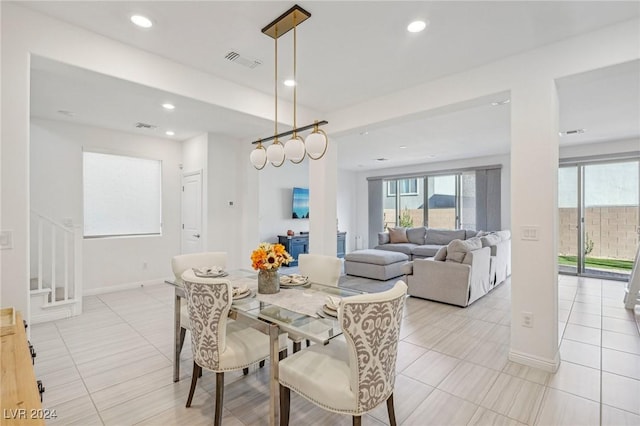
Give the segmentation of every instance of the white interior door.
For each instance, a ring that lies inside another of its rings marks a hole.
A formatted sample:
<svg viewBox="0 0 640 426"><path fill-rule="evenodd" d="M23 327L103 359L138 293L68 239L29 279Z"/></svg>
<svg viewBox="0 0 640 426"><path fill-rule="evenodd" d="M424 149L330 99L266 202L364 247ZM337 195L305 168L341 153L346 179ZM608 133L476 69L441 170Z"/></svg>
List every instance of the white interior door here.
<svg viewBox="0 0 640 426"><path fill-rule="evenodd" d="M203 251L202 224L202 171L184 174L182 178L182 254L201 252Z"/></svg>

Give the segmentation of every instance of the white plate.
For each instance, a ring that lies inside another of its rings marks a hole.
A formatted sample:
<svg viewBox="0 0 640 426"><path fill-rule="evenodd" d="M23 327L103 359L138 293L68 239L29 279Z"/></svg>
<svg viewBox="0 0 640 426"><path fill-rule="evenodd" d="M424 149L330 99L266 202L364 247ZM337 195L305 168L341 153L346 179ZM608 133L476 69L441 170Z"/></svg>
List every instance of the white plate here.
<svg viewBox="0 0 640 426"><path fill-rule="evenodd" d="M322 312L331 317L336 318L338 317L338 313L337 311L330 308L326 305L323 305L322 310Z"/></svg>
<svg viewBox="0 0 640 426"><path fill-rule="evenodd" d="M198 271L194 270L194 274L198 277L205 278L216 278L228 276L228 273L224 271L218 272L203 273Z"/></svg>
<svg viewBox="0 0 640 426"><path fill-rule="evenodd" d="M246 292L242 293L239 294L232 297L233 300L237 300L246 298L252 295L252 292L249 288Z"/></svg>

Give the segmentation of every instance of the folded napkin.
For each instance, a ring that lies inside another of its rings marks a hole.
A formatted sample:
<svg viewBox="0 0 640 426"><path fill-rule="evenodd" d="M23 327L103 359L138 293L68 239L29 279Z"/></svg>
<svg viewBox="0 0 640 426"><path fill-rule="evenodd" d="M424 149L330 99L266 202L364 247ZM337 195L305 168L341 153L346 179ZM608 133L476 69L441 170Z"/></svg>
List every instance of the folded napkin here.
<svg viewBox="0 0 640 426"><path fill-rule="evenodd" d="M283 284L287 284L291 283L291 277L287 275L284 275L280 276L280 283Z"/></svg>
<svg viewBox="0 0 640 426"><path fill-rule="evenodd" d="M223 272L223 268L222 268L218 266L209 266L211 267L207 267L193 268L194 273L200 274L203 275L217 275Z"/></svg>
<svg viewBox="0 0 640 426"><path fill-rule="evenodd" d="M238 287L233 287L232 297L233 295L234 297L245 293L248 291L248 286L245 284Z"/></svg>
<svg viewBox="0 0 640 426"><path fill-rule="evenodd" d="M283 284L302 284L308 282L308 277L302 275L296 274L292 274L288 275L284 275L280 276L280 283Z"/></svg>
<svg viewBox="0 0 640 426"><path fill-rule="evenodd" d="M329 308L337 311L342 301L342 298L335 296L328 295L326 299L326 306Z"/></svg>

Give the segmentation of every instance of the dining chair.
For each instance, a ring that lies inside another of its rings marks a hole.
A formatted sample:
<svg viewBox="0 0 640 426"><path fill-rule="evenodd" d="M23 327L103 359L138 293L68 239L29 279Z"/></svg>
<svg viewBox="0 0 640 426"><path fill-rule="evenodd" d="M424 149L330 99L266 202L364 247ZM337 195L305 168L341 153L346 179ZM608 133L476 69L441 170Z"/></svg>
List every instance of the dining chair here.
<svg viewBox="0 0 640 426"><path fill-rule="evenodd" d="M338 310L338 318L343 331L344 339L334 339L327 345L314 345L298 352L279 362L280 404L280 425L289 425L290 389L294 391L312 403L332 412L353 415L353 425L361 425L361 416L386 401L390 424L396 426L393 398L400 327L407 290L406 284L399 280L392 289L379 293L365 294L344 298Z"/></svg>
<svg viewBox="0 0 640 426"><path fill-rule="evenodd" d="M298 258L298 263L300 274L308 277L310 281L321 284L331 286L338 286L339 279L341 274L342 262L338 257L313 254L300 254Z"/></svg>
<svg viewBox="0 0 640 426"><path fill-rule="evenodd" d="M224 373L228 371L245 370L251 365L262 362L270 356L270 337L252 327L250 323L239 321L227 320L232 302L232 282L226 279L197 277L192 270L188 269L181 275L184 284L191 330L192 348L194 362L191 385L186 407L190 407L198 379L201 375L202 369L206 369L216 373L215 417L214 424L219 426L221 422L224 387ZM280 339L280 358L286 357L286 334L281 334Z"/></svg>
<svg viewBox="0 0 640 426"><path fill-rule="evenodd" d="M188 269L205 267L218 266L225 269L227 262L227 252L201 252L199 253L193 253L174 256L171 261L172 270L174 274L176 281L181 281L182 274ZM181 327L180 334L180 342L178 354L181 352L184 342L187 330L190 330L189 319L186 306L183 304L181 308L180 323Z"/></svg>
<svg viewBox="0 0 640 426"><path fill-rule="evenodd" d="M332 256L312 254L300 254L298 258L298 265L300 274L308 277L311 282L337 287L341 273L342 267L342 262L339 258ZM299 336L290 333L289 336L293 343L293 351L294 353L300 350L302 343L305 339ZM306 339L306 347L310 346L310 341Z"/></svg>

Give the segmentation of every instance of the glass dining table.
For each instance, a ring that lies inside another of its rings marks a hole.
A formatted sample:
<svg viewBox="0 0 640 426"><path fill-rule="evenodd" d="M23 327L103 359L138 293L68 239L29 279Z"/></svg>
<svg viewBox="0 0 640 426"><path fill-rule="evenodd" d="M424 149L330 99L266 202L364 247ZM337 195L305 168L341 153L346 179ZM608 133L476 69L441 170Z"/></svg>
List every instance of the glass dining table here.
<svg viewBox="0 0 640 426"><path fill-rule="evenodd" d="M229 316L236 320L251 321L255 327L270 336L270 392L269 425L275 425L278 406L279 386L278 376L279 346L279 335L286 333L321 344L327 344L342 332L338 319L324 312L322 308L323 301L329 296L346 297L363 293L359 291L338 287L329 286L311 282L304 285L297 285L286 288L282 287L279 293L268 295L257 294L257 275L255 271L239 269L230 271L224 278L230 280L233 286L241 287L246 285L251 291L250 296L233 300ZM183 285L179 280L167 280L166 283L173 286L175 291L174 312L174 382L179 381L180 356L180 321L182 300L185 296Z"/></svg>

